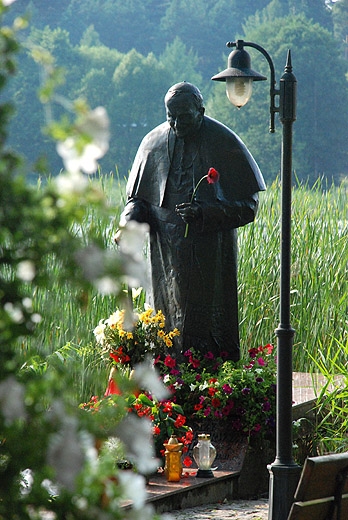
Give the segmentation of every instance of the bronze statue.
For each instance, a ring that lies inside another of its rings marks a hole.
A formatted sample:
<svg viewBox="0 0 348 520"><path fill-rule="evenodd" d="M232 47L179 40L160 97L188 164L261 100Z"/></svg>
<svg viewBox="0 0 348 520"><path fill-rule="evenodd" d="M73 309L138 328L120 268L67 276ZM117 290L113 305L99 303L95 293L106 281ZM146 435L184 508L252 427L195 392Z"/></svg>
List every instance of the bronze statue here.
<svg viewBox="0 0 348 520"><path fill-rule="evenodd" d="M237 287L237 228L254 221L258 205L258 192L266 189L263 177L255 161L239 137L221 123L205 115L202 96L198 88L186 81L170 87L165 97L167 120L147 134L140 145L132 167L127 185L127 203L121 217L121 226L131 219L150 224L150 252L153 298L154 308L163 311L169 329L178 328L181 333L171 354L177 357L191 347L206 355L208 351L234 361L239 359L239 341ZM213 172L213 178L200 182L209 173Z"/></svg>

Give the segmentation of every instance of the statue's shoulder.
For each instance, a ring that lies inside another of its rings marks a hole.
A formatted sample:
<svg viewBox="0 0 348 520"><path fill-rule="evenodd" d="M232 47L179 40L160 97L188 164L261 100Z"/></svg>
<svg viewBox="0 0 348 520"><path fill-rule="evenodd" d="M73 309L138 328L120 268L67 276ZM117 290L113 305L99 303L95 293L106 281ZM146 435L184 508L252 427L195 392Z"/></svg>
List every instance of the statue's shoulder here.
<svg viewBox="0 0 348 520"><path fill-rule="evenodd" d="M204 118L204 124L206 132L213 135L217 135L223 138L235 140L238 140L238 136L228 127L219 121L215 119L205 115Z"/></svg>
<svg viewBox="0 0 348 520"><path fill-rule="evenodd" d="M170 128L167 122L164 122L153 129L147 134L146 134L141 143L140 147L144 149L149 149L153 150L167 144L168 135Z"/></svg>

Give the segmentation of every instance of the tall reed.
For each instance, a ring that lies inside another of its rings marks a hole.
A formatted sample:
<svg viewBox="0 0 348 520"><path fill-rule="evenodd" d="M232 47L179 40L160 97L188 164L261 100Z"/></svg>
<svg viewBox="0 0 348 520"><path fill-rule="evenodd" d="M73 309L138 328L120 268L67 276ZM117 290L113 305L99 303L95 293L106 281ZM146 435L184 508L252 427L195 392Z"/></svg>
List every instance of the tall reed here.
<svg viewBox="0 0 348 520"><path fill-rule="evenodd" d="M335 337L340 342L347 333L347 271L348 261L347 228L347 185L343 183L339 186L326 186L319 181L312 189L298 184L293 191L292 218L291 314L291 323L295 330L294 343L294 369L298 371L310 371L314 364L310 362L309 352L315 359L319 346L325 351ZM256 344L274 341L274 329L278 326L279 316L280 238L280 189L279 182L275 182L261 197L260 210L256 222L240 230L240 249L239 270L241 338L245 349Z"/></svg>

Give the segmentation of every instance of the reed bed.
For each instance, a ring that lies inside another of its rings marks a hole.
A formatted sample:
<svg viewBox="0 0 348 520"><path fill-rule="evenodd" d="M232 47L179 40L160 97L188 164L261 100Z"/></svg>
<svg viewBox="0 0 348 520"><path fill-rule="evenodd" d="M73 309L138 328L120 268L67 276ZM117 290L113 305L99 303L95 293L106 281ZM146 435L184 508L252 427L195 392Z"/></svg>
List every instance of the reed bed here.
<svg viewBox="0 0 348 520"><path fill-rule="evenodd" d="M347 210L347 186L344 182L339 186L325 186L319 181L312 189L299 184L293 189L292 208L292 256L291 279L291 324L295 330L293 362L295 371L311 371L313 364L311 357L315 359L320 349L324 353L332 343L332 338L344 343L347 333L347 276L348 258L347 233L348 229ZM257 220L253 225L247 226L240 231L240 251L239 270L241 339L245 348L267 342L275 342L274 329L278 326L279 316L280 238L280 188L278 180L260 197L260 208Z"/></svg>
<svg viewBox="0 0 348 520"><path fill-rule="evenodd" d="M324 186L320 181L312 188L298 184L293 189L291 302L291 323L296 331L294 339L294 371L316 371L314 360L331 347L333 339L341 344L347 341L347 273L348 257L347 234L347 186L344 182L339 186ZM251 347L275 342L274 330L278 325L279 313L280 233L280 184L276 180L260 197L260 207L257 219L254 223L239 230L239 311L242 352ZM93 330L100 320L114 311L119 302L114 298L91 293L83 296L83 307L76 305L76 295L67 284L63 287L55 284L55 272L59 267L52 258L52 282L46 290L37 291L34 296L34 302L44 317L35 340L43 354L52 358L68 356L74 363L76 391L83 401L93 393L101 393L105 387L106 370L96 355L93 342ZM114 247L113 236L117 228L120 209L123 205L124 185L116 176L101 176L100 183L114 209L113 218L88 213L81 229L75 230L84 237L89 226L93 226L93 231L99 235L108 247Z"/></svg>

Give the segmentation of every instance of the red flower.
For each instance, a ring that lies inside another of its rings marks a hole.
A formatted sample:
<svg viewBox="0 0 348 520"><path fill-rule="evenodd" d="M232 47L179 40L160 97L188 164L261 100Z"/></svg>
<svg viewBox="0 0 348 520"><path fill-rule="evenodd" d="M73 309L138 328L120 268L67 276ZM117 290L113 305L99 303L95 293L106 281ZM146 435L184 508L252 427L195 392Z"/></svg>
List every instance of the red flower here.
<svg viewBox="0 0 348 520"><path fill-rule="evenodd" d="M217 391L218 390L212 387L209 387L208 392L210 396L214 396Z"/></svg>
<svg viewBox="0 0 348 520"><path fill-rule="evenodd" d="M164 361L165 366L169 367L170 368L174 368L176 364L176 360L169 355L167 355Z"/></svg>
<svg viewBox="0 0 348 520"><path fill-rule="evenodd" d="M211 402L213 407L216 408L220 407L221 403L220 399L216 398L213 398Z"/></svg>
<svg viewBox="0 0 348 520"><path fill-rule="evenodd" d="M110 357L117 363L121 363L123 364L128 362L129 360L130 362L130 357L126 354L123 352L123 348L121 345L114 353L110 353Z"/></svg>
<svg viewBox="0 0 348 520"><path fill-rule="evenodd" d="M215 168L211 167L208 172L207 178L207 182L210 184L214 184L218 182L220 177L219 173Z"/></svg>
<svg viewBox="0 0 348 520"><path fill-rule="evenodd" d="M200 363L199 359L198 359L191 357L190 356L189 361L192 364L193 368L199 368L200 364Z"/></svg>
<svg viewBox="0 0 348 520"><path fill-rule="evenodd" d="M192 464L193 463L191 458L188 456L186 456L183 460L183 465L186 467L190 467Z"/></svg>
<svg viewBox="0 0 348 520"><path fill-rule="evenodd" d="M186 417L180 414L178 414L178 416L174 424L175 427L178 428L182 427L185 423L186 421Z"/></svg>
<svg viewBox="0 0 348 520"><path fill-rule="evenodd" d="M203 407L203 405L201 404L195 404L194 406L194 410L197 411L201 410Z"/></svg>
<svg viewBox="0 0 348 520"><path fill-rule="evenodd" d="M272 354L274 347L274 346L270 344L266 344L268 345L264 346L264 351L268 354Z"/></svg>
<svg viewBox="0 0 348 520"><path fill-rule="evenodd" d="M160 434L161 432L160 428L156 425L153 427L153 434L156 435Z"/></svg>
<svg viewBox="0 0 348 520"><path fill-rule="evenodd" d="M169 401L168 401L163 404L163 412L171 414L172 412L172 403Z"/></svg>

